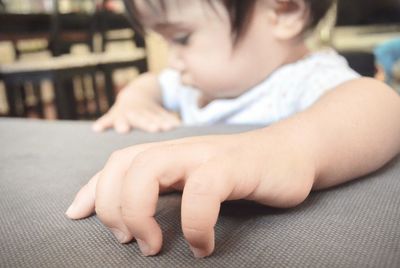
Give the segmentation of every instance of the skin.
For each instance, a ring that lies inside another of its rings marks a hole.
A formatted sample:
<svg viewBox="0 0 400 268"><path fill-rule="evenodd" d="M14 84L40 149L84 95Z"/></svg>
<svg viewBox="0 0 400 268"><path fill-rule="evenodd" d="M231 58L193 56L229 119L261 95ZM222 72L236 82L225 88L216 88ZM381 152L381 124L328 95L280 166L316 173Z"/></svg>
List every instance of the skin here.
<svg viewBox="0 0 400 268"><path fill-rule="evenodd" d="M132 128L141 129L148 132L166 131L176 127L181 124L178 115L164 109L161 104L161 94L158 85L156 75L148 73L140 76L137 80L134 81L117 96L116 102L106 114L97 120L93 126L93 131L100 132L111 127L115 128L116 131L120 133L128 133Z"/></svg>
<svg viewBox="0 0 400 268"><path fill-rule="evenodd" d="M383 67L381 65L377 64L375 65L376 69L375 78L376 79L380 81L384 82L386 78L385 76L385 72Z"/></svg>
<svg viewBox="0 0 400 268"><path fill-rule="evenodd" d="M79 192L66 214L70 219L81 219L96 213L99 218L114 234L121 243L126 243L135 238L144 256L156 255L162 249L162 232L154 217L159 193L175 190L182 191L181 221L183 233L195 257L206 257L215 250L214 229L218 216L221 202L228 200L247 199L271 206L286 208L295 206L304 201L312 190L325 189L367 174L381 167L400 152L400 98L394 91L376 80L364 78L347 82L332 90L306 110L263 129L240 134L196 137L163 142L138 145L114 152L104 166ZM296 23L292 13L284 18L270 12L271 8L260 6L266 8L259 19L271 22L268 32L281 43L290 42L296 36L286 19ZM290 52L278 54L282 64ZM306 19L300 11L298 18ZM256 81L256 74L248 83ZM223 89L216 94L225 94Z"/></svg>
<svg viewBox="0 0 400 268"><path fill-rule="evenodd" d="M199 106L205 106L214 99L238 97L264 80L271 73L281 65L295 61L305 56L308 52L304 42L300 42L296 37L302 29L306 21L304 3L297 13L277 16L270 7L270 1L260 1L256 8L256 12L245 36L235 45L232 39L228 14L221 3L215 5L213 9L202 1L190 1L174 0L168 1L168 22L161 16L157 16L140 0L137 6L142 7L143 21L146 26L162 35L168 43L170 48L170 56L169 65L180 72L183 84L197 88L201 94L199 101ZM127 86L117 98L116 102L108 113L95 122L93 129L100 132L108 128L115 128L116 132L125 133L135 128L153 132L158 131L169 130L181 124L178 117L165 110L161 103L161 91L155 74L147 73ZM256 61L258 68L253 68ZM184 42L190 34L188 41Z"/></svg>

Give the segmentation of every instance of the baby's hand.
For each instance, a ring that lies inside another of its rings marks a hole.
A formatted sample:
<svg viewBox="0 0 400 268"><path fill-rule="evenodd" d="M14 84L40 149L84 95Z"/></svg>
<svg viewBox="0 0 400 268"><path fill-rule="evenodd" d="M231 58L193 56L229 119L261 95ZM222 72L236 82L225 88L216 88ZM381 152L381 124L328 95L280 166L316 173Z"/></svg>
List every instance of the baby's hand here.
<svg viewBox="0 0 400 268"><path fill-rule="evenodd" d="M159 104L156 101L137 96L130 96L128 90L121 92L118 97L116 102L107 113L100 118L94 123L93 128L94 131L99 132L103 131L108 128L115 128L116 131L120 133L126 133L133 129L139 129L150 132L157 132L170 130L180 125L180 119L176 114L166 110Z"/></svg>
<svg viewBox="0 0 400 268"><path fill-rule="evenodd" d="M290 207L299 204L308 196L313 184L315 173L312 158L302 145L297 146L291 140L270 134L266 129L241 134L198 137L134 146L113 153L103 169L96 174L79 192L66 214L70 219L80 219L88 216L95 212L99 218L113 233L121 243L126 243L135 238L145 256L158 254L162 245L162 232L154 217L159 193L175 190L182 190L181 221L184 235L196 257L206 257L214 251L214 227L217 221L221 202L227 200L248 199L267 205L281 207Z"/></svg>

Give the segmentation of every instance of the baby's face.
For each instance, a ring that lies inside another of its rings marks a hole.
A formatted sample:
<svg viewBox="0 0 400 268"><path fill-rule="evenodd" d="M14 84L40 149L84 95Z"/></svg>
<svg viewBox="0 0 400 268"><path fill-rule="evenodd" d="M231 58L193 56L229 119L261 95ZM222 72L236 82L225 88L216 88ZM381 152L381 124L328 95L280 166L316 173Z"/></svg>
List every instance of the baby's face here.
<svg viewBox="0 0 400 268"><path fill-rule="evenodd" d="M144 26L161 34L168 42L170 46L170 67L177 69L181 74L183 84L195 87L203 93L205 98L210 100L218 98L230 98L238 96L260 81L257 72L257 55L259 47L256 40L252 40L251 34L244 36L238 44L234 46L228 14L225 8L219 1L215 1L215 6L210 6L207 1L179 0L166 0L166 12L156 17L155 13L141 0L136 3L143 18Z"/></svg>

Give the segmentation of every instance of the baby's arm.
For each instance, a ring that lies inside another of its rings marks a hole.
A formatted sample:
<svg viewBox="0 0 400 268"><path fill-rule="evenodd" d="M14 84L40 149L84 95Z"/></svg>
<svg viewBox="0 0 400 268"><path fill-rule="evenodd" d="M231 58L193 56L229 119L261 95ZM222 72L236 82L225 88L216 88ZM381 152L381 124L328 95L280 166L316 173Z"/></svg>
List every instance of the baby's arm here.
<svg viewBox="0 0 400 268"><path fill-rule="evenodd" d="M305 120L312 122L315 139L315 152L318 162L317 176L313 188L318 189L327 187L341 183L361 176L377 169L383 165L395 155L400 152L400 99L397 93L384 84L372 79L363 78L345 83L322 98L317 103L304 113Z"/></svg>
<svg viewBox="0 0 400 268"><path fill-rule="evenodd" d="M129 132L131 128L140 129L151 132L163 131L171 129L181 124L177 115L168 111L162 106L161 91L156 74L146 73L141 75L124 88L118 95L115 103L107 113L100 118L94 123L93 128L96 131L102 131L108 128L114 127L118 133L124 133Z"/></svg>
<svg viewBox="0 0 400 268"><path fill-rule="evenodd" d="M164 142L133 146L113 153L104 168L93 177L79 192L66 215L73 219L85 218L96 211L98 217L114 234L120 242L125 243L136 239L144 255L154 255L160 251L162 244L162 236L161 229L154 218L159 193L171 190L182 190L182 225L183 233L196 257L205 257L214 251L214 227L217 221L221 202L226 200L247 199L271 206L282 207L293 207L304 201L312 189L320 189L339 184L376 170L400 152L400 99L398 95L381 83L368 79L361 79L346 83L328 93L309 109L294 116L263 129L240 134L196 137Z"/></svg>

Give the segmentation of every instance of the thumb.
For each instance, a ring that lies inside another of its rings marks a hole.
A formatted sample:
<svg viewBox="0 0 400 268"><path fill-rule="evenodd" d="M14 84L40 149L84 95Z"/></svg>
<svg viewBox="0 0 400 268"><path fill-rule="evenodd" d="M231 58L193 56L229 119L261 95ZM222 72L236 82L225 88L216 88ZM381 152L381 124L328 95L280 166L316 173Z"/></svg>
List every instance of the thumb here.
<svg viewBox="0 0 400 268"><path fill-rule="evenodd" d="M95 195L97 182L101 172L99 172L94 176L93 176L87 184L80 189L72 203L65 213L67 217L71 219L76 219L74 220L85 218L93 214L95 210Z"/></svg>

